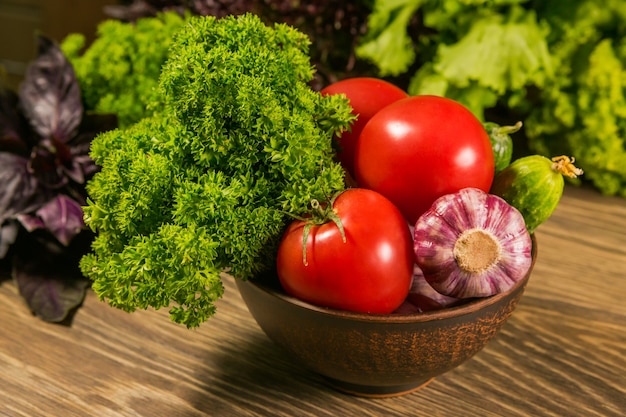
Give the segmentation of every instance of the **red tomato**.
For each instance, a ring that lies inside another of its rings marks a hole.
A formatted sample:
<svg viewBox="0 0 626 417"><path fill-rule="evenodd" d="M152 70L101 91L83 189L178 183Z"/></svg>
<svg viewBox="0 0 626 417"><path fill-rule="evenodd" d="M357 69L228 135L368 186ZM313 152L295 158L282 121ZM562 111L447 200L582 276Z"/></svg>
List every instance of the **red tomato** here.
<svg viewBox="0 0 626 417"><path fill-rule="evenodd" d="M395 85L380 79L364 77L356 77L339 81L328 86L320 92L325 95L345 94L348 99L353 110L352 113L358 117L352 125L350 131L344 132L338 140L340 148L338 155L341 164L350 175L354 177L354 152L357 141L364 126L379 110L396 101L408 97L407 93Z"/></svg>
<svg viewBox="0 0 626 417"><path fill-rule="evenodd" d="M412 238L408 225L401 213L388 199L371 190L354 188L343 192L333 201L333 210L341 221L345 234L345 243L338 225L331 221L320 225L311 225L306 242L306 265L303 254L303 235L306 222L298 220L292 222L282 237L277 256L277 273L283 289L289 294L300 299L317 305L357 312L388 314L394 311L406 298L411 284L414 262Z"/></svg>
<svg viewBox="0 0 626 417"><path fill-rule="evenodd" d="M410 223L414 224L420 215L426 211L438 197L470 186L488 192L494 177L494 156L488 135L481 123L466 107L450 99L434 96L412 96L390 105L378 112L366 125L361 133L355 152L355 177L359 186L377 191L385 196L399 208Z"/></svg>

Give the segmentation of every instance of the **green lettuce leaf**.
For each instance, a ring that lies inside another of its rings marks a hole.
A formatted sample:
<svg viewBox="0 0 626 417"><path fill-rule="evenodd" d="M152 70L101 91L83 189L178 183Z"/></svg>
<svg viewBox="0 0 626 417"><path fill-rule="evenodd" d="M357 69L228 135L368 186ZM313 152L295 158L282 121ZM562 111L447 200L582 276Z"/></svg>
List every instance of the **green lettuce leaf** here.
<svg viewBox="0 0 626 417"><path fill-rule="evenodd" d="M356 50L357 57L368 60L376 64L381 76L396 75L406 72L415 60L416 55L413 43L407 31L407 26L417 10L424 4L427 0L388 0L384 1L377 1L368 21L368 33L362 44Z"/></svg>
<svg viewBox="0 0 626 417"><path fill-rule="evenodd" d="M626 196L626 56L626 3L620 0L606 0L600 8L597 2L590 0L577 0L564 5L554 0L538 5L538 12L552 28L548 37L555 62L556 73L554 79L540 91L527 119L526 130L529 146L532 151L546 155L566 154L575 156L579 167L586 171L582 181L587 181L604 194Z"/></svg>
<svg viewBox="0 0 626 417"><path fill-rule="evenodd" d="M494 14L474 22L467 34L454 44L441 46L436 57L435 70L457 87L467 87L473 82L493 90L497 95L502 95L509 90L517 90L531 84L543 86L546 79L552 76L552 65L544 30L540 27L533 12L524 12L516 8L517 12L506 17Z"/></svg>
<svg viewBox="0 0 626 417"><path fill-rule="evenodd" d="M507 15L488 11L476 12L465 34L459 33L457 41L440 45L432 61L423 65L412 78L409 87L409 94L435 94L450 97L469 107L478 118L484 118L484 110L495 106L499 99L508 95L515 97L524 96L525 89L529 86L541 87L549 80L553 78L553 64L546 40L546 31L537 20L534 12L525 10L520 7L513 7ZM468 17L462 16L460 21L464 21Z"/></svg>
<svg viewBox="0 0 626 417"><path fill-rule="evenodd" d="M626 104L626 43L614 46L611 39L604 39L592 50L587 59L587 67L577 73L574 85L567 88L555 89L548 94L544 94L544 105L532 113L527 124L528 128L529 146L537 152L545 155L556 154L574 155L577 159L577 165L585 170L585 178L590 181L602 192L609 195L620 195L626 198Z"/></svg>

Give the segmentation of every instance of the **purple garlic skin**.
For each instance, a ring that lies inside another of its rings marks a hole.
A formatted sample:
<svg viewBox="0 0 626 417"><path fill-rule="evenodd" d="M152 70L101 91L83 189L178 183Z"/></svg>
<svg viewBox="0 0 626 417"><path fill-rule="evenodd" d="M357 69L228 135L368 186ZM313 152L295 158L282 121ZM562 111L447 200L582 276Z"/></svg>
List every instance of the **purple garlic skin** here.
<svg viewBox="0 0 626 417"><path fill-rule="evenodd" d="M531 251L532 241L520 212L501 198L474 188L465 188L455 193L444 195L434 202L431 208L417 220L414 230L414 247L417 264L422 271L427 282L438 292L447 296L461 299L465 298L484 297L507 291L528 274L532 261Z"/></svg>
<svg viewBox="0 0 626 417"><path fill-rule="evenodd" d="M430 284L426 281L420 268L415 264L411 288L405 301L398 308L394 313L399 314L412 314L438 310L460 303L458 299L444 295L434 290Z"/></svg>

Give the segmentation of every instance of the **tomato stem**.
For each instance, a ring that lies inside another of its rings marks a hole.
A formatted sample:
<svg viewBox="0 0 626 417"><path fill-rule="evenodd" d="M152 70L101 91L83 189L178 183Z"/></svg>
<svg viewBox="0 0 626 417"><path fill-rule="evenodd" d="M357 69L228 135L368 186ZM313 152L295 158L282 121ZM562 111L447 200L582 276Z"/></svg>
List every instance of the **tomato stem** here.
<svg viewBox="0 0 626 417"><path fill-rule="evenodd" d="M309 221L315 224L323 224L328 222L329 220L334 222L339 229L342 237L342 241L346 244L346 237L344 228L341 220L337 214L334 210L333 205L337 195L337 193L330 201L328 205L324 208L319 202L318 200L314 199L311 200L311 206L318 217L314 216L317 221Z"/></svg>
<svg viewBox="0 0 626 417"><path fill-rule="evenodd" d="M332 197L328 205L324 206L320 204L318 200L314 199L311 200L311 206L313 213L312 217L306 219L302 219L305 223L303 231L302 245L303 257L303 264L308 267L307 254L306 250L307 248L307 242L311 227L314 225L320 225L326 223L330 220L337 226L341 233L343 244L347 241L344 227L341 220L333 208L333 204L336 198L341 193L338 193Z"/></svg>

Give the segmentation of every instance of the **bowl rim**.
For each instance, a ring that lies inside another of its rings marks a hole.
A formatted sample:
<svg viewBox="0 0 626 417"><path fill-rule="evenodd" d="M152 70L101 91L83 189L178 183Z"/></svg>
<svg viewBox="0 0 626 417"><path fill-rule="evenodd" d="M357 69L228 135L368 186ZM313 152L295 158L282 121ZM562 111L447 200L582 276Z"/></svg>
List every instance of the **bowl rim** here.
<svg viewBox="0 0 626 417"><path fill-rule="evenodd" d="M253 279L246 281L261 291L278 300L292 305L298 308L311 311L322 315L342 318L346 320L380 323L409 323L424 322L448 319L474 313L494 304L525 287L531 275L537 258L537 244L535 236L531 234L532 247L531 252L531 263L527 272L524 277L513 285L509 290L487 297L473 299L465 303L456 306L452 306L437 310L404 314L392 313L388 314L366 313L354 312L315 305L289 295L282 290L278 290L257 282Z"/></svg>

